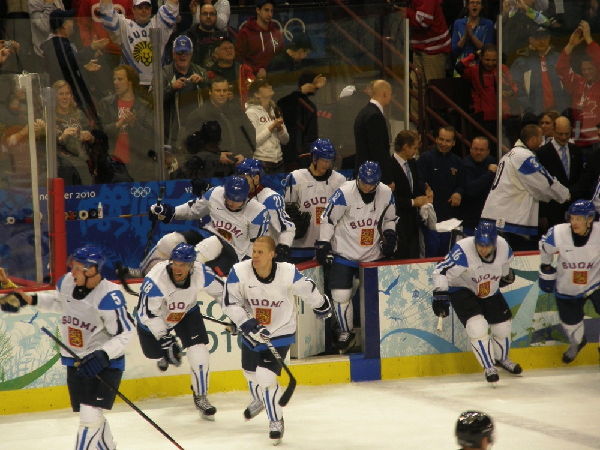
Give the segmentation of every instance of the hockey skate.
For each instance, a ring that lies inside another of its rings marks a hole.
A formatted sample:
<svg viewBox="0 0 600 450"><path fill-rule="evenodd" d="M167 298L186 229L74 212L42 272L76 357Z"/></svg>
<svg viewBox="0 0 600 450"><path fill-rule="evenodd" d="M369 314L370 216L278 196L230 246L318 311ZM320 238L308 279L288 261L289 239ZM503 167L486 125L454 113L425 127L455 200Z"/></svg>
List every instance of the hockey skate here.
<svg viewBox="0 0 600 450"><path fill-rule="evenodd" d="M497 369L494 367L489 367L491 368L486 368L484 372L487 382L491 383L495 383L499 381L499 377Z"/></svg>
<svg viewBox="0 0 600 450"><path fill-rule="evenodd" d="M269 428L269 436L272 441L273 445L278 445L281 441L283 437L284 433L284 422L283 417L281 420L275 421L270 421Z"/></svg>
<svg viewBox="0 0 600 450"><path fill-rule="evenodd" d="M206 395L197 395L193 394L194 402L196 407L201 413L203 419L211 421L214 421L214 416L217 410L209 401Z"/></svg>
<svg viewBox="0 0 600 450"><path fill-rule="evenodd" d="M570 345L566 352L563 353L562 358L563 363L567 364L573 362L580 350L587 344L587 340L584 336L579 344L570 344Z"/></svg>
<svg viewBox="0 0 600 450"><path fill-rule="evenodd" d="M246 420L249 420L255 417L264 409L264 405L262 401L258 399L254 399L246 408L243 413L244 416Z"/></svg>
<svg viewBox="0 0 600 450"><path fill-rule="evenodd" d="M522 372L522 367L517 363L515 363L508 358L503 360L502 361L498 360L495 361L495 365L502 368L512 374L517 375L521 374Z"/></svg>
<svg viewBox="0 0 600 450"><path fill-rule="evenodd" d="M348 352L352 345L354 341L355 335L353 332L341 332L337 339L336 345L338 350L340 354L344 354Z"/></svg>

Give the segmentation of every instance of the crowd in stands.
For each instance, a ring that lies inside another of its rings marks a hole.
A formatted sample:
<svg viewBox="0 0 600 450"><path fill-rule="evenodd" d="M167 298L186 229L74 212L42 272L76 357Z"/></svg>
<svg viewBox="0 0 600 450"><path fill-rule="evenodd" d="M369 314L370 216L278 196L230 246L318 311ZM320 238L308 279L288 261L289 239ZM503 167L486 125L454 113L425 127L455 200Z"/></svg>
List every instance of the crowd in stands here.
<svg viewBox="0 0 600 450"><path fill-rule="evenodd" d="M153 60L160 59L162 65L164 136L170 178L197 178L230 175L236 163L249 156L261 160L267 173L287 172L308 165L305 156L312 142L321 137L331 138L338 151L337 168L354 170L364 160L378 160L384 168L384 182L397 190L398 215L412 216L403 226L414 230L418 211L430 203L439 221L455 217L463 219L466 231L473 231L498 168L495 156L498 108L502 113L504 151L518 143L522 127L537 122L543 133L538 157L541 164L571 191L571 198L590 198L599 174L600 78L600 49L592 34L600 29L600 9L597 1L525 0L414 0L399 2L389 0L382 13L408 19L412 62L430 85L441 79L469 90L468 111L479 125L457 130L455 116L440 112L445 121L426 131L435 136L433 145L414 133L391 135L388 117L396 85L357 74L353 82L338 92L328 110L333 119L323 126L323 105L316 105L314 94L328 84L328 72L309 58L315 45L309 31L286 35L274 19L290 5L273 0L255 0L252 16L236 28L230 27L231 7L239 5L225 0L11 0L3 2L0 50L0 73L33 72L43 74L43 83L56 91L56 128L59 174L70 184L155 180L159 177L153 132ZM0 142L11 152L28 143L27 110L21 85L2 86L6 94L0 101ZM566 205L548 203L540 209L540 233L561 220ZM426 230L427 256L441 256L448 250L447 241ZM37 118L34 129L40 142L45 134L45 123ZM499 54L496 40L499 20L502 24L503 54ZM152 48L150 28L158 28L160 48ZM457 131L470 142L470 150L460 150ZM404 256L417 256L414 246ZM398 170L407 176L399 181ZM449 96L463 93L459 88Z"/></svg>

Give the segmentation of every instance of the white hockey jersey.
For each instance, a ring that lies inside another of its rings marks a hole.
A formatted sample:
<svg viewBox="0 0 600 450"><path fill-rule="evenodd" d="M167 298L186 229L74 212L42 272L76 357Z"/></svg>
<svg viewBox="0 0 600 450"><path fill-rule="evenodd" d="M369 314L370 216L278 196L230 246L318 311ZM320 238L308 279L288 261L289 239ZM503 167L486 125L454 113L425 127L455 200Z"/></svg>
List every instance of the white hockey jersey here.
<svg viewBox="0 0 600 450"><path fill-rule="evenodd" d="M600 287L600 227L598 222L594 222L587 243L583 246L577 248L574 244L569 223L559 224L549 229L539 242L541 264L552 264L555 254L559 255L556 261L557 274L555 296L559 298L579 298L587 296L591 291Z"/></svg>
<svg viewBox="0 0 600 450"><path fill-rule="evenodd" d="M600 176L597 183L594 192L592 199L593 204L597 213L600 214Z"/></svg>
<svg viewBox="0 0 600 450"><path fill-rule="evenodd" d="M299 273L293 264L285 263L274 263L276 268L274 279L269 283L264 283L258 279L253 269L251 260L246 260L234 265L227 278L222 306L224 311L238 327L249 319L254 318L269 330L274 345L288 345L294 342L294 335L296 331L296 301L294 296L300 297L313 308L322 306L325 300L313 281Z"/></svg>
<svg viewBox="0 0 600 450"><path fill-rule="evenodd" d="M347 181L329 198L327 206L321 217L319 240L331 242L334 254L347 260L359 262L368 262L377 260L383 257L380 245L380 230L395 230L396 221L395 204L395 199L391 190L388 186L381 183L377 187L374 200L366 205L362 199L356 181Z"/></svg>
<svg viewBox="0 0 600 450"><path fill-rule="evenodd" d="M68 273L58 281L56 291L45 291L37 293L38 305L39 309L61 313L60 324L60 333L65 343L78 357L82 358L96 350L104 350L111 360L124 356L125 348L135 332L135 327L126 307L126 302L118 284L103 279L87 296L79 300L74 298L72 294L75 287L74 277ZM75 362L71 355L61 349L63 365L73 366ZM111 367L124 369L124 359L111 362Z"/></svg>
<svg viewBox="0 0 600 450"><path fill-rule="evenodd" d="M294 238L296 227L285 210L285 206L283 197L273 190L267 187L263 187L254 197L267 208L270 218L269 229L267 234L273 238L276 244L283 244L291 247Z"/></svg>
<svg viewBox="0 0 600 450"><path fill-rule="evenodd" d="M114 8L112 4L100 3L99 13L104 27L109 33L112 40L121 46L123 62L135 68L140 75L140 85L150 85L152 81L152 62L154 57L161 58L166 44L174 28L179 11L179 4L167 1L158 11L146 25L141 25L119 13ZM161 48L156 52L152 47L150 37L150 28L159 28L161 38Z"/></svg>
<svg viewBox="0 0 600 450"><path fill-rule="evenodd" d="M170 261L162 261L154 266L146 276L141 286L136 317L143 326L150 330L154 337L159 339L182 320L189 311L197 306L198 295L202 290L214 298L220 299L223 294L223 282L206 266L198 262L194 263L193 270L190 276L190 282L188 288L179 288L172 281L167 270Z"/></svg>
<svg viewBox="0 0 600 450"><path fill-rule="evenodd" d="M294 240L293 245L294 249L310 249L310 256L314 256L314 247L315 243L319 238L321 216L327 205L328 200L333 194L347 179L339 172L333 171L327 180L319 181L314 177L308 169L299 169L290 173L286 180L285 203L296 203L301 211L306 211L310 213L311 217L310 225L304 237ZM300 256L309 256L307 255L297 254Z"/></svg>
<svg viewBox="0 0 600 450"><path fill-rule="evenodd" d="M556 200L559 204L567 201L570 195L568 189L563 185L542 166L531 150L521 146L517 146L503 156L498 165L496 175L482 211L481 218L495 221L498 229L507 232L526 235L537 235L539 201Z"/></svg>
<svg viewBox="0 0 600 450"><path fill-rule="evenodd" d="M463 288L468 289L480 298L487 298L497 293L499 289L500 277L508 275L513 255L512 251L505 239L499 236L496 245L496 255L493 261L489 263L483 261L477 252L474 237L468 237L457 242L443 261L437 264L433 272L434 290L447 291L451 292Z"/></svg>
<svg viewBox="0 0 600 450"><path fill-rule="evenodd" d="M200 219L206 215L210 215L210 221L204 228L220 236L234 248L239 260L243 260L246 256L251 257L251 243L258 237L267 233L269 226L269 214L265 206L253 198L248 201L241 211L233 212L226 208L223 185L209 189L202 197L176 207L174 219Z"/></svg>

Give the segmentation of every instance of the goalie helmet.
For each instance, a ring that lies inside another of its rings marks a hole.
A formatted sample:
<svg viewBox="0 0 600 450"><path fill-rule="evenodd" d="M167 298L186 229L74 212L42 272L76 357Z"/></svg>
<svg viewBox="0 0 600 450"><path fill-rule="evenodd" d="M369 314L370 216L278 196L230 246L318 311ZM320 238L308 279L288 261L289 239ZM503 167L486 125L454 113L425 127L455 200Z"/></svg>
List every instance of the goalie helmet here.
<svg viewBox="0 0 600 450"><path fill-rule="evenodd" d="M477 448L481 446L481 442L486 436L491 444L493 441L493 436L494 426L490 417L485 413L477 411L466 411L461 414L457 420L455 433L457 438L458 444L464 447L472 447Z"/></svg>
<svg viewBox="0 0 600 450"><path fill-rule="evenodd" d="M496 246L497 236L497 229L495 223L491 222L484 221L480 221L475 231L474 235L475 239L475 243L482 246Z"/></svg>
<svg viewBox="0 0 600 450"><path fill-rule="evenodd" d="M95 246L91 245L86 245L88 246L81 247L75 250L71 256L71 261L75 261L79 262L83 264L85 268L96 266L98 272L100 272L105 261L104 256L99 248Z"/></svg>
<svg viewBox="0 0 600 450"><path fill-rule="evenodd" d="M189 263L193 263L196 259L196 252L193 246L189 244L185 243L179 243L174 248L171 253L170 259L173 261L177 261Z"/></svg>
<svg viewBox="0 0 600 450"><path fill-rule="evenodd" d="M236 202L243 202L247 201L250 188L248 183L245 177L239 176L231 176L226 179L224 184L225 198L231 201Z"/></svg>
<svg viewBox="0 0 600 450"><path fill-rule="evenodd" d="M263 174L263 167L262 162L256 159L250 158L246 158L242 161L236 165L235 170L236 175L248 175L253 176L257 175L262 176Z"/></svg>
<svg viewBox="0 0 600 450"><path fill-rule="evenodd" d="M372 161L366 161L359 167L358 174L358 180L368 185L376 185L380 182L382 174L381 169L379 163Z"/></svg>
<svg viewBox="0 0 600 450"><path fill-rule="evenodd" d="M324 138L320 138L315 140L311 146L310 150L312 157L313 161L318 159L335 160L335 149L333 145L329 139Z"/></svg>
<svg viewBox="0 0 600 450"><path fill-rule="evenodd" d="M594 217L596 212L594 206L592 202L588 200L575 200L569 207L567 213L567 221L572 216L577 216Z"/></svg>

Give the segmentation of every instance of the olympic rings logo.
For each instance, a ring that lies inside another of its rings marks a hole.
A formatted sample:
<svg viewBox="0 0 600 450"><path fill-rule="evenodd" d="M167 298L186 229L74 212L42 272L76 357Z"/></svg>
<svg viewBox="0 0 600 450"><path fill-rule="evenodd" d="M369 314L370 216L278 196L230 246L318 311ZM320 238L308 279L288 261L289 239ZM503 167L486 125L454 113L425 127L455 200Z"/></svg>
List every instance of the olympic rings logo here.
<svg viewBox="0 0 600 450"><path fill-rule="evenodd" d="M137 198L143 198L147 197L150 193L151 191L150 187L146 186L144 187L132 187L130 190L131 195Z"/></svg>
<svg viewBox="0 0 600 450"><path fill-rule="evenodd" d="M283 36L289 41L293 41L293 32L287 29L291 24L298 23L302 30L302 33L306 33L306 26L304 22L299 18L294 17L288 20L284 25L279 21L275 19L270 20L277 25L282 32ZM239 25L238 30L241 30L247 21L244 21Z"/></svg>

